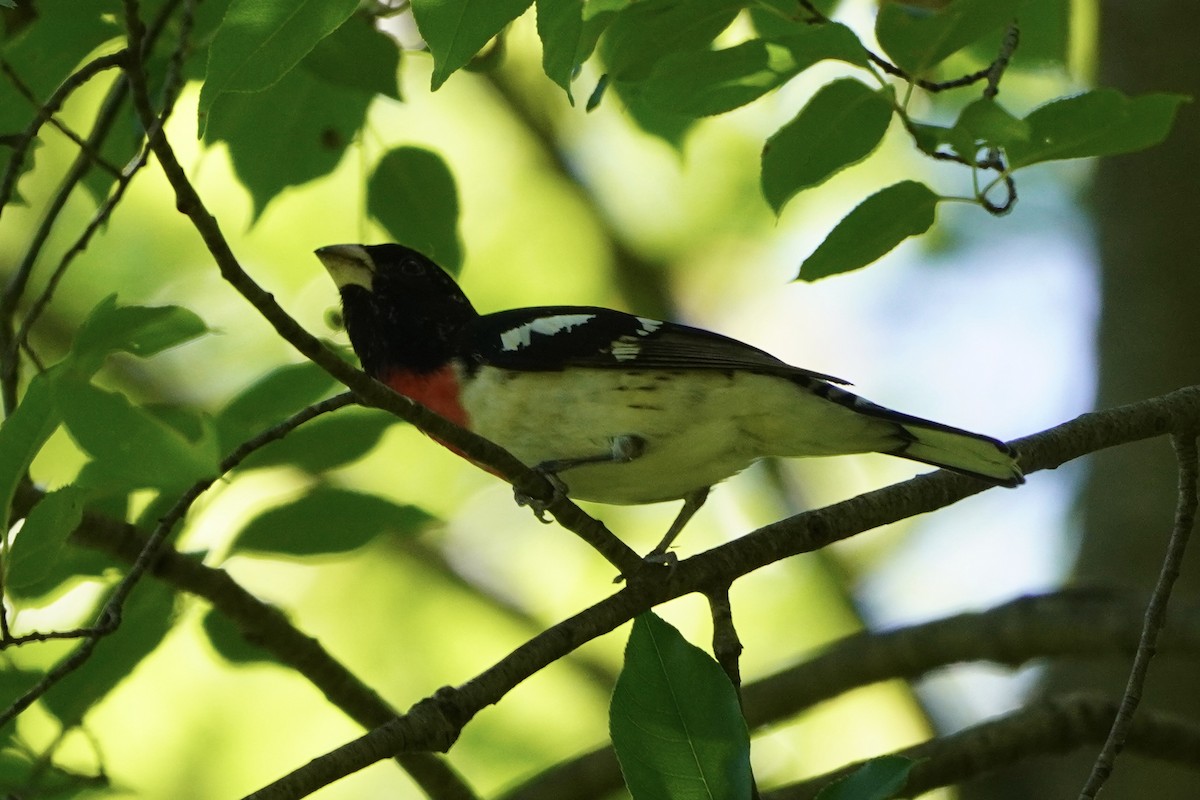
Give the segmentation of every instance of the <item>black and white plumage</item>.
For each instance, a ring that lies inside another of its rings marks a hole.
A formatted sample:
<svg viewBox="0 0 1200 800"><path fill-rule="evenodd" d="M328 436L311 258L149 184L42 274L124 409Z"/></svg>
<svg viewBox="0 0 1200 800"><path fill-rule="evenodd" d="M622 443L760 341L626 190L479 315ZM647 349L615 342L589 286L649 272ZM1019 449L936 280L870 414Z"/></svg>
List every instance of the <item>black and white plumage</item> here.
<svg viewBox="0 0 1200 800"><path fill-rule="evenodd" d="M637 504L679 499L689 500L669 539L703 501L709 487L767 456L794 457L879 452L939 466L1009 487L1024 482L1012 449L996 439L886 409L838 387L846 381L790 365L757 348L708 331L598 307L560 306L516 309L479 316L451 277L420 253L398 245L334 245L316 252L339 287L350 340L367 373L439 414L503 446L524 463L561 475L572 498L615 504Z"/></svg>

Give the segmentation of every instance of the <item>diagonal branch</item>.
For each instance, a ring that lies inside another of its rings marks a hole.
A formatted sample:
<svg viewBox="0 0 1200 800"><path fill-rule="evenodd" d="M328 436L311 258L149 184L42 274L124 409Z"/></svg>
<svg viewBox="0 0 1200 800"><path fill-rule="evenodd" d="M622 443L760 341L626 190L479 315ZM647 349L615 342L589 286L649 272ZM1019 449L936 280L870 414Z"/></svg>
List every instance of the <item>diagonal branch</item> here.
<svg viewBox="0 0 1200 800"><path fill-rule="evenodd" d="M819 548L876 527L941 508L989 488L983 482L941 470L766 526L741 538L678 563L664 580L631 580L623 590L545 631L460 687L447 688L414 706L410 712L321 757L250 796L256 800L300 797L396 752L447 749L477 712L497 702L523 680L579 646L610 631L655 605L689 593L712 591L777 560ZM1095 412L1015 442L1027 474L1057 466L1096 450L1200 426L1200 386L1192 386L1163 396L1101 412Z"/></svg>
<svg viewBox="0 0 1200 800"><path fill-rule="evenodd" d="M189 180L162 131L154 131L149 143L176 195L176 207L190 218L214 259L223 278L245 298L268 321L285 341L356 393L362 403L384 409L463 452L473 460L490 468L526 496L545 502L546 508L562 525L581 537L630 579L645 566L637 554L553 487L545 477L529 468L499 446L460 427L392 391L342 360L303 328L241 267L218 225ZM137 48L140 23L136 21L136 0L125 0L130 40L127 70L136 109L144 125L152 130L155 118Z"/></svg>

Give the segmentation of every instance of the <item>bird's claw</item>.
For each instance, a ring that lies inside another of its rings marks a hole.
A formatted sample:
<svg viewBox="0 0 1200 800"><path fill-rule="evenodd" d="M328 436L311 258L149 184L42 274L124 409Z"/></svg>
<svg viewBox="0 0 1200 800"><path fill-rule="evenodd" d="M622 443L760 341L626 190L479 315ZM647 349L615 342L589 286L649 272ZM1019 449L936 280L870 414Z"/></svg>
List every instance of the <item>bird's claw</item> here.
<svg viewBox="0 0 1200 800"><path fill-rule="evenodd" d="M547 471L536 469L552 486L552 497L548 500L541 500L522 493L519 489L514 488L514 499L518 506L530 507L538 521L544 524L550 524L553 520L546 515L549 507L567 495L568 487L555 473Z"/></svg>

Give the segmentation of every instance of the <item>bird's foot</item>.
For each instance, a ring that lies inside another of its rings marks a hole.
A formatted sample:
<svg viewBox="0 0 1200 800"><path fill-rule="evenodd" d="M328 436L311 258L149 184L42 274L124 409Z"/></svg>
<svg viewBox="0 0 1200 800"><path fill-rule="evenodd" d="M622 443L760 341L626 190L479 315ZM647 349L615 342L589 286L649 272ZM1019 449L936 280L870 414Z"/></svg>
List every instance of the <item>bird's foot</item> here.
<svg viewBox="0 0 1200 800"><path fill-rule="evenodd" d="M537 519L544 524L549 524L553 521L545 514L549 507L566 496L569 488L555 472L545 469L540 465L533 469L543 476L552 486L552 497L548 500L541 500L524 494L518 489L514 487L514 499L518 506L529 506Z"/></svg>

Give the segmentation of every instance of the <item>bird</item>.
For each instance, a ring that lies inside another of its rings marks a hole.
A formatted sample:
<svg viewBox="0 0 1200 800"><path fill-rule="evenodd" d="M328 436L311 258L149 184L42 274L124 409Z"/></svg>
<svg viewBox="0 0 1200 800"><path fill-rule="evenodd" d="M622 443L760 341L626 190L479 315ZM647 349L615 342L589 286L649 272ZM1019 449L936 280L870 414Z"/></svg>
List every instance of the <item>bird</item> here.
<svg viewBox="0 0 1200 800"><path fill-rule="evenodd" d="M662 556L708 496L710 488L760 459L878 452L952 470L996 485L1014 487L1025 481L1014 450L998 439L885 408L848 391L842 379L788 364L760 349L712 331L600 307L567 305L523 308L480 314L451 276L427 256L402 244L333 244L314 251L339 290L344 328L365 372L407 398L505 448L520 461L547 476L570 498L620 506L684 500L678 515L651 555Z"/></svg>

